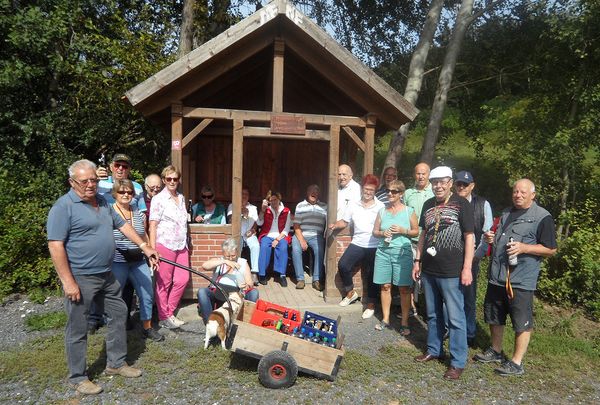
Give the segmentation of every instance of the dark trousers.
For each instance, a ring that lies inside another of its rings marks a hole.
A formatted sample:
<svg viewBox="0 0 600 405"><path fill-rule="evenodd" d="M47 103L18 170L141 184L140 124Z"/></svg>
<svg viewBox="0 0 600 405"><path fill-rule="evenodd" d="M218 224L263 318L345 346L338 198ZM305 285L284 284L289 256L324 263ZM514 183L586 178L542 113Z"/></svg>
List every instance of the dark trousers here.
<svg viewBox="0 0 600 405"><path fill-rule="evenodd" d="M350 244L338 262L338 269L343 282L345 292L353 290L354 286L352 278L353 269L358 263L362 261L362 265L363 279L367 280L368 289L367 293L371 303L376 301L380 290L379 286L374 284L373 281L374 261L377 248L365 248L352 244Z"/></svg>

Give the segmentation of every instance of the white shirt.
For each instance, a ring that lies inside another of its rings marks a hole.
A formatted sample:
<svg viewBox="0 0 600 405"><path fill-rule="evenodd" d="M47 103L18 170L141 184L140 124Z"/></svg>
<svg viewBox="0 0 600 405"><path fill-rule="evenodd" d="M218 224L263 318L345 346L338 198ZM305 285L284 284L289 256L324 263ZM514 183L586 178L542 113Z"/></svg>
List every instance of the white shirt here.
<svg viewBox="0 0 600 405"><path fill-rule="evenodd" d="M284 205L281 201L280 204L279 211L277 215L271 206L267 207L273 214L273 220L267 236L274 239L278 237L282 233L287 236L289 232L292 223L291 218L291 212L288 212L284 228L282 232L279 231L278 224L278 218L283 213ZM258 221L257 220L258 225L262 225L264 222L264 217L261 221L260 217Z"/></svg>
<svg viewBox="0 0 600 405"><path fill-rule="evenodd" d="M361 200L361 188L359 184L355 181L352 178L349 183L343 188L338 190L337 220L342 219L344 212L351 202L357 202Z"/></svg>
<svg viewBox="0 0 600 405"><path fill-rule="evenodd" d="M364 207L362 201L350 203L348 207L345 211L342 219L348 223L352 222L354 230L353 238L351 243L364 248L377 248L380 239L373 236L373 231L374 225L378 212L386 206L383 203L374 199L375 203L369 207Z"/></svg>
<svg viewBox="0 0 600 405"><path fill-rule="evenodd" d="M241 222L241 234L243 239L246 240L246 232L251 229L254 224L258 219L257 207L252 204L248 202L245 207L248 209L248 218L244 218L242 215ZM227 210L227 216L231 216L233 208L230 203Z"/></svg>

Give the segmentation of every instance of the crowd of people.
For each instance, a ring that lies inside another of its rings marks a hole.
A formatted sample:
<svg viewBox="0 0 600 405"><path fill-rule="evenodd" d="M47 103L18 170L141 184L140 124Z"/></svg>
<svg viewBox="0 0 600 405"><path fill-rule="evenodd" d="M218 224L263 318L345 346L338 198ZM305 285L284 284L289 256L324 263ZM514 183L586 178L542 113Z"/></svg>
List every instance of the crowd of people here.
<svg viewBox="0 0 600 405"><path fill-rule="evenodd" d="M398 291L400 302L400 336L410 336L409 317L414 314L413 285L418 282L424 290L428 331L426 352L414 359L421 363L445 358L442 341L448 336L449 364L443 378L459 379L466 365L469 346L473 347L476 334L476 289L480 260L487 254L491 254L484 308L485 321L491 326L492 346L473 359L485 363L501 363L496 372L503 375L523 375L523 361L533 327L532 303L542 258L556 253L554 223L549 213L535 203L535 185L528 179L517 180L513 188L513 206L505 209L494 224L490 203L473 192L476 183L468 170L455 173L447 166L433 168L421 162L414 169L414 186L407 189L392 166L384 170L382 187L377 177L369 173L358 184L349 165L341 165L338 170L338 206L335 220L327 221L327 204L319 199L320 188L315 184L308 185L305 199L296 205L294 213L283 204L281 192L269 192L259 208L250 203L250 189L242 188L241 238L229 238L222 244L222 255L202 263L203 270L213 271L213 281L225 290L242 292L247 300L258 300L258 284L267 284L267 272L274 252L272 270L281 286L287 287L288 252L291 256L297 289L305 288L304 253L310 249L313 253L312 288L323 291L325 239L346 227L352 227L352 239L337 263L344 291L339 306L348 306L360 298L353 280L355 266L360 265L367 284L363 319L374 317L377 306L381 305L381 319L374 327L379 331L389 330L393 291ZM121 152L114 156L108 170L83 159L72 164L68 170L71 189L54 204L48 216L48 247L65 293L68 318L65 337L69 379L79 393L96 394L103 389L88 379L86 372L87 333L93 333L100 323L107 322L107 373L138 378L142 371L126 364L126 329L134 290L138 297L143 336L157 342L165 338L152 327L152 310L156 305L159 327L175 329L186 323L175 315L191 274L173 263L190 266L189 220L205 224L231 223L233 208L215 201L215 190L208 185L201 188L201 201L190 208L180 190L180 169L168 165L160 175L149 174L143 186L129 179L131 159ZM205 322L213 309L225 300L213 286L198 290L198 312ZM516 337L513 356L509 360L501 349L507 314L511 318ZM248 246L250 262L240 256L242 248Z"/></svg>

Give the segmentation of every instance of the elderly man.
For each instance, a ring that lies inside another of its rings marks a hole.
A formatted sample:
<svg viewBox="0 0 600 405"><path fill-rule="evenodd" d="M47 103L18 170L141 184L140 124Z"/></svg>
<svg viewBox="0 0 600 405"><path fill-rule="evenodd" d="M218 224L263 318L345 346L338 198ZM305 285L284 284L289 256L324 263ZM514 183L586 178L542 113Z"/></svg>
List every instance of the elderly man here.
<svg viewBox="0 0 600 405"><path fill-rule="evenodd" d="M474 217L474 235L476 248L472 266L472 281L471 285L464 288L464 302L467 325L467 341L469 346L472 347L474 343L476 332L476 309L477 281L478 277L480 260L484 257L488 249L488 245L482 237L483 233L489 231L493 222L493 216L491 207L488 201L474 193L475 183L472 174L467 171L461 171L456 174L454 185L457 194L470 202L473 209Z"/></svg>
<svg viewBox="0 0 600 405"><path fill-rule="evenodd" d="M395 167L387 167L384 171L383 176L383 180L384 180L382 185L375 195L377 199L383 203L387 206L388 204L388 198L389 186L391 182L397 179L397 171Z"/></svg>
<svg viewBox="0 0 600 405"><path fill-rule="evenodd" d="M345 164L341 164L338 169L338 197L337 216L337 220L341 219L344 213L344 212L351 202L358 202L361 198L361 187L357 182L353 180L353 173L351 167Z"/></svg>
<svg viewBox="0 0 600 405"><path fill-rule="evenodd" d="M116 179L129 179L131 168L131 158L127 155L122 153L118 153L113 156L111 164L109 166L112 176L107 176L108 174L105 168L99 167L96 172L97 176L102 179L98 184L98 193L103 195L110 204L115 203L111 193L115 178ZM140 211L143 212L148 211L143 196L143 188L139 183L132 181L134 187L135 195L131 204L137 206Z"/></svg>
<svg viewBox="0 0 600 405"><path fill-rule="evenodd" d="M503 212L496 232L487 231L484 236L488 243L493 244L490 267L488 274L488 287L484 303L484 315L486 323L490 326L492 346L483 353L476 355L474 360L485 363L494 362L502 363L494 372L504 376L524 374L523 358L527 350L533 328L533 298L543 258L553 256L557 250L554 222L549 212L537 205L535 201L535 185L528 179L521 179L514 184L512 194L513 207L507 208ZM510 315L515 333L514 352L511 360L507 359L502 350L504 327L507 315Z"/></svg>
<svg viewBox="0 0 600 405"><path fill-rule="evenodd" d="M424 203L420 221L423 231L420 235L413 270L413 280L422 277L426 301L428 324L427 353L414 358L418 362L426 362L443 357L444 317L443 305L445 304L448 317L450 364L443 377L452 380L460 378L466 364L468 351L466 333L466 322L464 306L463 286L469 286L472 281L471 268L474 254L473 213L470 203L465 199L452 193L452 170L444 165L432 170L430 176L434 197Z"/></svg>
<svg viewBox="0 0 600 405"><path fill-rule="evenodd" d="M242 247L246 246L250 249L251 269L252 277L254 285L258 285L258 279L259 265L258 265L260 249L260 245L257 238L257 226L258 214L257 207L249 202L250 194L248 187L243 187L242 192L241 226L241 235L243 243ZM231 224L231 219L233 211L233 205L229 204L227 211L227 222Z"/></svg>
<svg viewBox="0 0 600 405"><path fill-rule="evenodd" d="M161 177L157 174L150 174L145 178L144 187L143 198L147 209L146 212L147 223L149 216L151 203L151 199L159 193L162 189L162 182Z"/></svg>
<svg viewBox="0 0 600 405"><path fill-rule="evenodd" d="M107 366L105 372L110 375L121 375L125 377L138 377L142 374L141 370L131 367L125 363L127 352L127 338L125 328L126 313L127 309L121 297L120 287L111 270L115 247L112 229L118 229L129 239L140 247L146 256L150 258L153 266L156 265L158 256L155 250L139 237L133 227L112 210L106 200L97 193L96 165L88 160L81 160L72 164L69 168L70 191L58 199L49 212L47 224L48 246L52 260L63 287L65 298L65 305L68 318L65 333L66 354L69 371L69 381L81 394L99 394L103 389L89 380L86 371L87 331L87 315L92 300L97 296L101 298L109 318L106 344Z"/></svg>
<svg viewBox="0 0 600 405"><path fill-rule="evenodd" d="M327 204L319 201L319 187L315 184L308 186L306 193L306 199L296 206L295 215L293 223L294 231L294 235L292 241L292 257L297 281L296 288L301 290L305 287L303 263L302 258L303 253L310 247L314 255L314 264L312 280L312 287L319 291L323 291L323 285L320 281L322 273L324 254L324 233L327 221Z"/></svg>

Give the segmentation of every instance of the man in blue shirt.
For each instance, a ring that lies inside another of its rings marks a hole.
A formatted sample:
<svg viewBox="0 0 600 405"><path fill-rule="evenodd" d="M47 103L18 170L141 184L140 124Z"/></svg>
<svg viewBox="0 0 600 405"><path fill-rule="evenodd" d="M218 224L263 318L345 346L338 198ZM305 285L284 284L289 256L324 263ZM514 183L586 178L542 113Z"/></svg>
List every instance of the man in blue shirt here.
<svg viewBox="0 0 600 405"><path fill-rule="evenodd" d="M126 307L121 298L119 285L111 271L115 247L112 230L116 228L139 247L155 266L158 255L156 251L140 238L132 227L111 209L106 200L97 193L96 165L88 160L81 160L72 164L69 168L70 191L58 199L49 212L47 224L48 246L52 260L63 287L66 299L65 305L68 318L65 333L65 342L70 383L82 394L96 394L102 391L101 387L89 381L86 371L87 333L87 316L89 307L95 296L99 296L103 298L105 308L110 318L106 340L107 365L106 373L110 375L121 375L127 377L139 377L142 371L126 365L127 341L125 329Z"/></svg>
<svg viewBox="0 0 600 405"><path fill-rule="evenodd" d="M131 158L127 155L122 153L118 153L113 156L111 164L109 165L111 176L106 177L108 173L106 169L101 167L97 168L96 174L102 179L98 184L98 193L104 196L109 204L115 203L111 193L114 182L113 180L128 179L131 171ZM132 206L137 206L140 212L145 212L147 209L143 195L143 188L139 183L132 181L134 187L135 195L131 203Z"/></svg>

